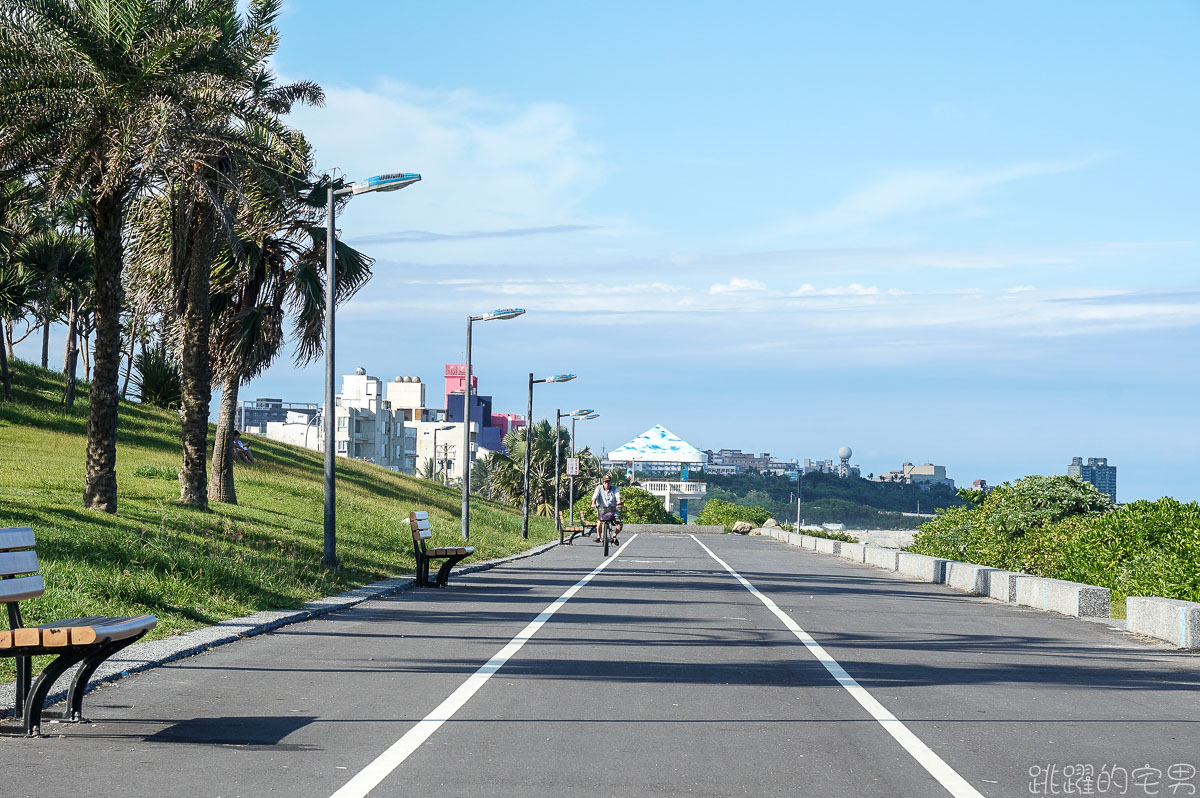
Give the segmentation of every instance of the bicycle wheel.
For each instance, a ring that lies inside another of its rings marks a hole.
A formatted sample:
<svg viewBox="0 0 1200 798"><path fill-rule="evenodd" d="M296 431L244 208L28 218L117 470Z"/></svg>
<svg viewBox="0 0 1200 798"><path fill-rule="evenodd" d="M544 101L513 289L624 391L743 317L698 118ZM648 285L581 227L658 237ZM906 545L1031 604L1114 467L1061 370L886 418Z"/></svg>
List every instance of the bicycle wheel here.
<svg viewBox="0 0 1200 798"><path fill-rule="evenodd" d="M611 522L605 520L602 524L602 534L603 554L606 558L609 554L610 538L609 529L610 531Z"/></svg>

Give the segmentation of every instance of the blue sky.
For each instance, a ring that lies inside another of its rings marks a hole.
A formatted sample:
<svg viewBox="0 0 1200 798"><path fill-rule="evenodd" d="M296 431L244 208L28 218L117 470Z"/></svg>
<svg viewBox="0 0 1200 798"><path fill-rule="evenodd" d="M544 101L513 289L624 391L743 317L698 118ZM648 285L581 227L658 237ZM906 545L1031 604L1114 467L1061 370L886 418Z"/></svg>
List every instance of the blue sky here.
<svg viewBox="0 0 1200 798"><path fill-rule="evenodd" d="M1118 467L1120 498L1200 498L1194 467L1200 448L1200 285L1196 223L1200 216L1199 5L1192 2L655 3L541 4L318 2L291 0L281 21L280 75L321 83L329 102L291 117L315 144L319 166L357 178L395 170L422 172L425 181L400 193L357 197L338 222L345 238L378 258L374 279L339 313L338 371L361 366L379 377L418 374L440 392L442 363L461 362L466 315L513 304L529 309L522 319L476 326L475 371L500 410L524 412L526 374L574 371L578 381L538 388L534 415L587 405L603 415L579 431L593 449L612 449L657 423L703 449L729 447L824 459L847 443L866 472L889 470L904 461L944 463L959 484L1064 471L1072 456L1105 456ZM319 363L300 372L283 360L241 393L319 402L324 374Z"/></svg>

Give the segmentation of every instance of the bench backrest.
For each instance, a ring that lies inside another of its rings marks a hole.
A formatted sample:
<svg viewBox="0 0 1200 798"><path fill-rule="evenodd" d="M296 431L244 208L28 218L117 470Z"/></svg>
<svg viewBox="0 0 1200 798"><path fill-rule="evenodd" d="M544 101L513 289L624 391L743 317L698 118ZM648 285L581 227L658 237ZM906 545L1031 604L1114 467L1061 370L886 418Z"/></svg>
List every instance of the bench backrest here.
<svg viewBox="0 0 1200 798"><path fill-rule="evenodd" d="M415 547L424 553L426 546L426 542L432 538L431 527L427 511L414 511L409 514L410 527Z"/></svg>
<svg viewBox="0 0 1200 798"><path fill-rule="evenodd" d="M16 628L21 625L17 602L42 595L44 591L44 580L38 573L39 565L36 553L34 534L30 527L0 529L0 602L7 605L10 628Z"/></svg>

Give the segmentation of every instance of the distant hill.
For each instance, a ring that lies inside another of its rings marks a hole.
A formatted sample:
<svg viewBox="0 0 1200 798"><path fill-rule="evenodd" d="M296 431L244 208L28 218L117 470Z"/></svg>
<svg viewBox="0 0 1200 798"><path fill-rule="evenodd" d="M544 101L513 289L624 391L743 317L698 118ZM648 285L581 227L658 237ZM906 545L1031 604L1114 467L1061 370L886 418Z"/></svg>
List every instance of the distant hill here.
<svg viewBox="0 0 1200 798"><path fill-rule="evenodd" d="M852 528L914 529L921 520L901 513L932 513L938 508L959 506L965 503L951 487L939 485L932 486L927 490L918 485L869 481L858 477L843 478L823 473L809 473L803 477L801 518L809 523L843 523ZM778 519L796 519L796 483L786 477L767 474L748 473L733 475L705 474L709 497L766 508Z"/></svg>

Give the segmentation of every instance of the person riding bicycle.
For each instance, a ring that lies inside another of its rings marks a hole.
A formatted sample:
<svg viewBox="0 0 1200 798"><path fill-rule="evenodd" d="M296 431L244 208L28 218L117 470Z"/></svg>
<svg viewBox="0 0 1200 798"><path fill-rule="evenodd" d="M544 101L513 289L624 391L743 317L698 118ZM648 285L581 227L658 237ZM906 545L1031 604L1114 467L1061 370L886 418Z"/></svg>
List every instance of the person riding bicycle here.
<svg viewBox="0 0 1200 798"><path fill-rule="evenodd" d="M618 489L612 487L610 477L605 475L601 483L594 491L591 503L597 514L597 534L593 541L600 542L599 523L603 520L611 520L613 532L612 544L619 545L617 537L623 528L619 518L619 511L623 509L623 503ZM608 519L604 518L608 514Z"/></svg>

